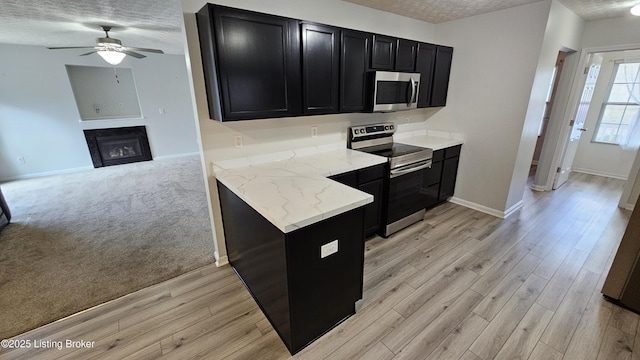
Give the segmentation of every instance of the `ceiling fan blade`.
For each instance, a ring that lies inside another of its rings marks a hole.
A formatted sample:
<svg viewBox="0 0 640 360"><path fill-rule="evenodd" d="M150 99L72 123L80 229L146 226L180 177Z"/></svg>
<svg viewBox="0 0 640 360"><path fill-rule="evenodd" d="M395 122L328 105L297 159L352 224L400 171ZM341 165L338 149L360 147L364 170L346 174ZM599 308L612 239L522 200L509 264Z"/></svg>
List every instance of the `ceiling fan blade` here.
<svg viewBox="0 0 640 360"><path fill-rule="evenodd" d="M164 53L162 50L156 49L143 48L135 47L127 47L129 46L125 47L129 50L139 51L155 53L161 54L165 54Z"/></svg>
<svg viewBox="0 0 640 360"><path fill-rule="evenodd" d="M84 56L92 54L98 52L96 51L93 51L79 55L80 56Z"/></svg>
<svg viewBox="0 0 640 360"><path fill-rule="evenodd" d="M128 50L121 50L121 52L133 57L138 58L136 59L141 59L146 57L147 56Z"/></svg>
<svg viewBox="0 0 640 360"><path fill-rule="evenodd" d="M54 50L59 49L73 49L90 48L95 48L95 46L75 46L71 47L49 47L46 49L52 49Z"/></svg>

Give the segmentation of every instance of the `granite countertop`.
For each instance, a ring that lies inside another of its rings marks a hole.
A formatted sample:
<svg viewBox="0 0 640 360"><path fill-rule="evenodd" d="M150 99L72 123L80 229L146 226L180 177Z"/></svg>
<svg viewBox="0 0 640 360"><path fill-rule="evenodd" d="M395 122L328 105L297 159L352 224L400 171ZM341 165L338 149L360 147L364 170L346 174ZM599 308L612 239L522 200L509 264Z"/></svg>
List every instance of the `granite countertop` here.
<svg viewBox="0 0 640 360"><path fill-rule="evenodd" d="M289 151L246 158L214 162L215 175L218 180L280 230L286 233L373 202L374 196L326 178L330 176L388 162L387 158L336 146L331 149L322 149L310 148L294 151Z"/></svg>

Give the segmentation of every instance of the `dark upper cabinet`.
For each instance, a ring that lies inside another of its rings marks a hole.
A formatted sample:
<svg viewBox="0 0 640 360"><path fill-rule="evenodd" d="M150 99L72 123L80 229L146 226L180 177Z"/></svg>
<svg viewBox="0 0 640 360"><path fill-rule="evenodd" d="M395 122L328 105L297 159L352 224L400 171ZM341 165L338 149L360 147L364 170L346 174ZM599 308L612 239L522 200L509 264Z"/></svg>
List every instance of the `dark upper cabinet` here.
<svg viewBox="0 0 640 360"><path fill-rule="evenodd" d="M210 117L221 121L291 116L299 115L302 111L300 89L300 37L299 24L297 20L208 4L198 12L197 18L209 105Z"/></svg>
<svg viewBox="0 0 640 360"><path fill-rule="evenodd" d="M431 99L431 103L430 106L445 106L446 104L449 82L453 51L453 47L438 46L436 52Z"/></svg>
<svg viewBox="0 0 640 360"><path fill-rule="evenodd" d="M303 113L308 114L320 114L335 113L339 111L340 50L340 30L334 27L304 23L301 25L302 47L302 73L303 95Z"/></svg>
<svg viewBox="0 0 640 360"><path fill-rule="evenodd" d="M396 49L396 56L395 61L394 70L399 71L413 72L415 70L416 56L418 44L416 41L412 41L403 39L398 39Z"/></svg>
<svg viewBox="0 0 640 360"><path fill-rule="evenodd" d="M371 60L371 69L376 70L394 70L395 62L397 40L396 38L375 34L373 37Z"/></svg>
<svg viewBox="0 0 640 360"><path fill-rule="evenodd" d="M417 51L415 70L421 74L420 85L420 89L418 99L418 107L430 107L445 106L447 97L453 50L454 48L424 43L419 43Z"/></svg>
<svg viewBox="0 0 640 360"><path fill-rule="evenodd" d="M344 29L341 31L340 74L340 112L359 112L366 111L368 107L368 89L367 72L369 68L370 51L373 40L373 34Z"/></svg>
<svg viewBox="0 0 640 360"><path fill-rule="evenodd" d="M417 107L427 107L431 106L432 83L437 47L436 45L424 43L419 43L417 51L415 71L421 74L420 79L420 84Z"/></svg>

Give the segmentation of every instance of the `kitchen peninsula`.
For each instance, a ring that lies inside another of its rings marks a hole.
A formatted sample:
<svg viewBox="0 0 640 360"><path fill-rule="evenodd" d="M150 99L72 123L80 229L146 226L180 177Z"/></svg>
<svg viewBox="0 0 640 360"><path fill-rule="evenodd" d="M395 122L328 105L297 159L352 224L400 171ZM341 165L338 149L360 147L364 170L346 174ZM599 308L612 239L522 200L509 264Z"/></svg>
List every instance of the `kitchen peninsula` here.
<svg viewBox="0 0 640 360"><path fill-rule="evenodd" d="M373 196L329 179L328 176L385 164L386 158L336 147L322 150L314 148L219 162L213 164L217 179L229 261L292 354L298 351L342 321L355 313L355 302L362 298L364 246L364 206L374 201Z"/></svg>

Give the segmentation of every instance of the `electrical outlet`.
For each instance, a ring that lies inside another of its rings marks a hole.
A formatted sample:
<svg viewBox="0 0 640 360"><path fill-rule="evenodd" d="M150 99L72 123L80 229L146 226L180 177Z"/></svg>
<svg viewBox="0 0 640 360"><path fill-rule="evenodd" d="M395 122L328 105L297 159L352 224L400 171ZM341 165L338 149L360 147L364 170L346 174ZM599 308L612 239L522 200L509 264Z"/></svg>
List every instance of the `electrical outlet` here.
<svg viewBox="0 0 640 360"><path fill-rule="evenodd" d="M337 239L320 247L320 257L323 258L338 252L338 241Z"/></svg>
<svg viewBox="0 0 640 360"><path fill-rule="evenodd" d="M26 162L25 158L21 156L19 157L18 158L18 162L21 164L25 164Z"/></svg>
<svg viewBox="0 0 640 360"><path fill-rule="evenodd" d="M317 138L318 134L317 126L313 126L312 128L311 126L311 137L313 138Z"/></svg>
<svg viewBox="0 0 640 360"><path fill-rule="evenodd" d="M237 148L239 148L243 146L243 140L242 135L236 135L234 139L236 149Z"/></svg>

